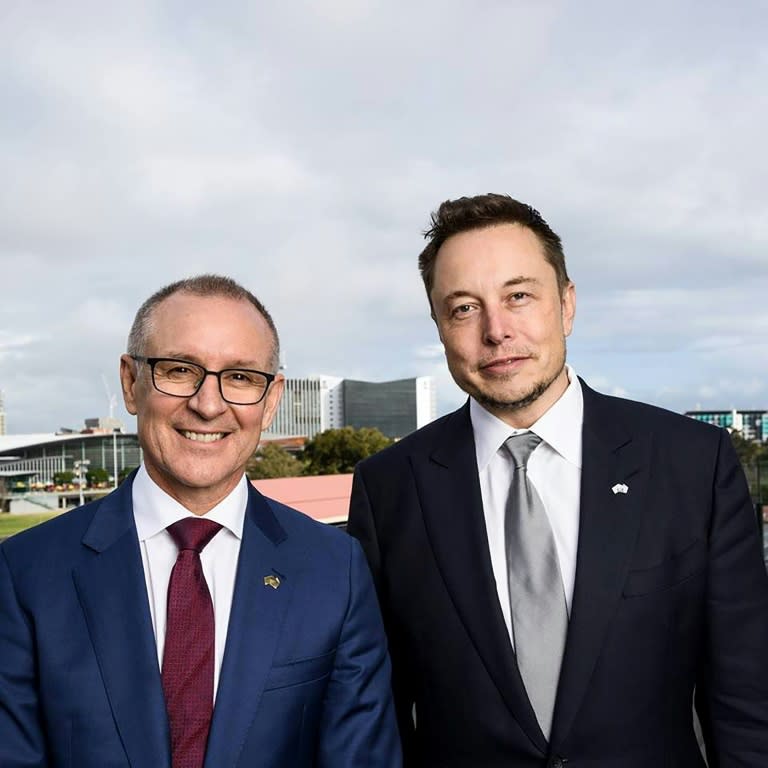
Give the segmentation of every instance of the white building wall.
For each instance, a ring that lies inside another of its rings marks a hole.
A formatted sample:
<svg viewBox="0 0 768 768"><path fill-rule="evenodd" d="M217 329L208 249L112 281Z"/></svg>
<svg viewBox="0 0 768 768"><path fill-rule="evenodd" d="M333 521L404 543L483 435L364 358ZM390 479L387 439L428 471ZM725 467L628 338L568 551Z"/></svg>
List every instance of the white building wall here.
<svg viewBox="0 0 768 768"><path fill-rule="evenodd" d="M343 378L325 375L317 375L305 378L286 378L283 396L274 420L264 437L275 436L291 436L311 438L318 433L330 429L342 428L345 423L344 395ZM437 411L435 381L431 376L414 378L417 421L417 429L435 420Z"/></svg>
<svg viewBox="0 0 768 768"><path fill-rule="evenodd" d="M416 411L417 429L418 429L435 420L437 413L436 386L434 377L430 376L424 376L415 378L416 388Z"/></svg>
<svg viewBox="0 0 768 768"><path fill-rule="evenodd" d="M329 376L319 376L321 397L321 431L329 429L337 429L343 427L343 417L344 411L342 378Z"/></svg>
<svg viewBox="0 0 768 768"><path fill-rule="evenodd" d="M321 430L321 400L319 380L303 378L302 379L286 378L283 395L276 414L268 433L272 433L287 436L311 436Z"/></svg>
<svg viewBox="0 0 768 768"><path fill-rule="evenodd" d="M321 375L302 378L286 378L283 395L273 422L265 435L294 436L311 438L316 434L327 429L340 427L343 417L343 410L341 378Z"/></svg>

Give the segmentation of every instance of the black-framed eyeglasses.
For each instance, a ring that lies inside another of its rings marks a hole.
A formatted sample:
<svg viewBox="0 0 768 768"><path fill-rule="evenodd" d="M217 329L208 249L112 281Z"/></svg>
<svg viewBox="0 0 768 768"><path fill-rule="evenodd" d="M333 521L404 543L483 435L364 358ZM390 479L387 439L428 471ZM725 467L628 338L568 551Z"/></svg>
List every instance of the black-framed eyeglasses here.
<svg viewBox="0 0 768 768"><path fill-rule="evenodd" d="M207 376L212 375L217 378L221 398L228 403L238 405L253 405L259 403L265 396L271 383L276 379L275 374L249 369L231 368L218 371L207 370L203 366L189 361L172 358L146 357L131 355L133 360L149 364L153 385L156 390L166 395L184 398L192 397L199 391Z"/></svg>

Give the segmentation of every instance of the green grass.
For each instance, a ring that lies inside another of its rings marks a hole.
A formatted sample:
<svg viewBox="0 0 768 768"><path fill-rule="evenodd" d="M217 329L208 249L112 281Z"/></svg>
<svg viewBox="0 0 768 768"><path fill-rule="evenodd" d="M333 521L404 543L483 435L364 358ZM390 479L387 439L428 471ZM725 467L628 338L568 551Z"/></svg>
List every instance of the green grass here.
<svg viewBox="0 0 768 768"><path fill-rule="evenodd" d="M60 513L42 513L40 514L0 514L0 539L7 537L45 521L54 517Z"/></svg>

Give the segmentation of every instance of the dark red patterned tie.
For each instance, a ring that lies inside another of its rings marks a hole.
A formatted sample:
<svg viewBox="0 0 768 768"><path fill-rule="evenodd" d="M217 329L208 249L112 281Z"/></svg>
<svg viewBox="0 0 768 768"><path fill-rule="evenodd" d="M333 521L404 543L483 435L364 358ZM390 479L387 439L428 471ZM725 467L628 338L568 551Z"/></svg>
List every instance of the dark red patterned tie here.
<svg viewBox="0 0 768 768"><path fill-rule="evenodd" d="M167 620L162 670L162 680L170 726L172 759L172 768L202 768L204 760L213 707L214 639L214 615L212 602L202 569L200 553L221 527L218 523L202 518L184 518L167 528L180 551L171 574L168 590Z"/></svg>

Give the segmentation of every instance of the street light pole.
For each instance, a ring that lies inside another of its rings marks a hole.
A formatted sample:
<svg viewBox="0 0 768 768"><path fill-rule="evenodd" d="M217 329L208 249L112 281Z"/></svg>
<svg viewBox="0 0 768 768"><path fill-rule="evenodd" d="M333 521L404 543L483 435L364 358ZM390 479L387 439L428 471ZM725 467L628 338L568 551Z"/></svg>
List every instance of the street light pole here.
<svg viewBox="0 0 768 768"><path fill-rule="evenodd" d="M90 460L82 459L74 462L74 466L77 472L78 477L79 495L79 503L82 507L85 501L83 488L87 466L90 464Z"/></svg>
<svg viewBox="0 0 768 768"><path fill-rule="evenodd" d="M117 452L117 429L113 429L113 488L117 488L118 484Z"/></svg>

